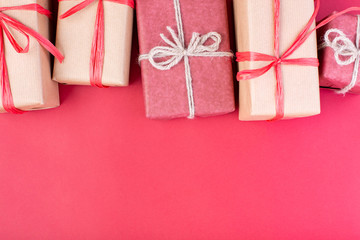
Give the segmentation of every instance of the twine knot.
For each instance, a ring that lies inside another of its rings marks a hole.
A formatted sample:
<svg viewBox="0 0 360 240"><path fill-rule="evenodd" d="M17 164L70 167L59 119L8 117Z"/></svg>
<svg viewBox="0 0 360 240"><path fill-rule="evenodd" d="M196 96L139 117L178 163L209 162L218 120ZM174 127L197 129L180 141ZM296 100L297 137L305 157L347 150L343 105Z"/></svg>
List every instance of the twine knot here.
<svg viewBox="0 0 360 240"><path fill-rule="evenodd" d="M220 34L216 32L210 32L204 35L194 32L187 48L185 45L184 33L179 0L174 0L174 4L177 27L177 35L171 27L167 26L167 29L170 33L172 40L171 40L161 33L160 36L167 45L168 46L159 46L155 47L147 54L140 55L139 62L143 60L148 60L153 67L159 70L169 70L175 66L183 60L184 60L185 70L185 75L188 98L189 110L190 113L188 118L193 119L195 116L195 107L193 90L192 85L192 80L189 57L233 57L233 53L229 52L218 52L222 39ZM205 45L209 40L213 40L213 44Z"/></svg>
<svg viewBox="0 0 360 240"><path fill-rule="evenodd" d="M345 94L349 92L356 84L358 80L358 75L360 63L360 14L358 17L356 36L356 43L354 44L341 30L337 29L330 29L325 33L324 38L324 42L321 48L329 47L333 49L334 53L335 60L340 66L344 66L349 65L354 63L354 67L352 79L349 85L342 89L336 92L340 94ZM336 34L336 37L331 40L330 37L331 34Z"/></svg>
<svg viewBox="0 0 360 240"><path fill-rule="evenodd" d="M149 53L140 56L139 61L145 60L145 59L149 60L153 67L159 70L169 70L173 67L177 65L185 57L202 57L217 56L222 57L226 56L231 57L232 53L217 53L221 42L221 34L214 32L210 32L202 36L198 33L193 33L189 44L187 48L172 28L168 26L167 28L173 40L171 40L163 34L159 35L168 46L158 46L151 49ZM205 45L210 39L214 42L209 45ZM165 59L161 61L156 61L159 59Z"/></svg>
<svg viewBox="0 0 360 240"><path fill-rule="evenodd" d="M324 36L324 40L327 47L331 47L334 51L335 59L338 64L343 66L353 64L360 55L360 50L341 30L337 29L329 29ZM331 40L330 39L330 35L332 34L337 34L338 36Z"/></svg>
<svg viewBox="0 0 360 240"><path fill-rule="evenodd" d="M275 65L278 65L282 63L282 59L280 58L279 58L275 61Z"/></svg>

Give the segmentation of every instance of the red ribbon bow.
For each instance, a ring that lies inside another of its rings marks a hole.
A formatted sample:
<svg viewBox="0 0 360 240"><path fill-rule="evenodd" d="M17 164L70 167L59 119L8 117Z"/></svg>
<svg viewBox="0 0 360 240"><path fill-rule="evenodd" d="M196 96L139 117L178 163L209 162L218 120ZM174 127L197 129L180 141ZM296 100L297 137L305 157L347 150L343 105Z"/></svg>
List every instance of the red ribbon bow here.
<svg viewBox="0 0 360 240"><path fill-rule="evenodd" d="M262 68L251 70L240 71L237 76L237 80L248 80L256 78L264 74L274 67L275 69L277 86L276 87L276 117L272 120L278 120L284 118L284 100L283 83L281 71L281 64L290 65L312 66L317 67L319 66L319 62L317 58L308 58L288 59L311 35L313 32L322 27L336 18L349 12L355 11L359 11L360 7L351 7L340 12L331 15L319 23L317 25L314 29L310 30L312 24L315 20L320 8L320 0L315 0L315 10L309 21L299 34L288 50L280 57L279 49L280 25L280 0L274 0L275 7L274 26L275 35L274 46L275 56L253 52L236 52L237 62L252 61L271 61L270 64Z"/></svg>
<svg viewBox="0 0 360 240"><path fill-rule="evenodd" d="M23 113L23 111L15 107L11 90L8 73L5 55L4 41L4 37L1 32L3 31L13 47L17 53L28 53L30 45L30 35L34 38L48 51L53 55L61 62L62 62L64 58L60 52L60 51L56 49L54 45L48 40L35 31L16 20L10 17L4 13L4 11L11 10L24 10L35 11L48 17L51 17L51 12L44 8L38 4L30 4L26 5L7 7L0 7L0 75L0 81L2 92L2 103L5 110L10 113L18 114ZM23 49L10 32L9 27L21 33L27 40L27 45Z"/></svg>
<svg viewBox="0 0 360 240"><path fill-rule="evenodd" d="M103 2L106 1L127 5L132 8L135 8L134 0L98 0L98 4L95 25L95 30L93 38L91 54L90 63L90 82L92 86L96 86L102 88L106 87L102 83L102 78L104 59L104 53L105 49L104 42L104 36L105 34L104 29L104 11ZM80 11L95 1L96 0L85 0L78 4L60 16L60 20L66 18ZM70 0L58 0L61 1L72 1Z"/></svg>
<svg viewBox="0 0 360 240"><path fill-rule="evenodd" d="M288 50L287 49L281 57L279 52L280 36L280 0L274 0L274 8L275 12L274 19L274 25L275 37L274 46L275 56L253 52L240 52L236 53L237 60L238 62L251 61L271 61L270 64L262 68L251 70L240 71L237 76L237 80L247 80L256 78L264 74L274 67L275 68L276 82L276 117L272 120L278 120L284 118L284 99L283 82L281 70L281 64L290 65L312 66L317 67L319 66L319 62L317 58L308 58L288 59L309 37L315 29L309 31L310 28L319 12L320 2L315 0L316 4L314 13L307 24L302 30Z"/></svg>

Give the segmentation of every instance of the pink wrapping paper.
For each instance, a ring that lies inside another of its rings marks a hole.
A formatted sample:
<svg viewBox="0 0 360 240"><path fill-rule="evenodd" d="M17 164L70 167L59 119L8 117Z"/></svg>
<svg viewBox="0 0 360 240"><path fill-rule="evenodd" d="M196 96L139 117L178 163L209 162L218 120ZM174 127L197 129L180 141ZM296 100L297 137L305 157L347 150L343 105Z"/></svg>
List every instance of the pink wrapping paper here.
<svg viewBox="0 0 360 240"><path fill-rule="evenodd" d="M189 57L193 86L195 109L195 116L210 116L223 114L235 111L232 66L231 58L227 57ZM166 118L189 117L189 110L187 92L185 77L185 69L183 60L177 65L171 69L166 71L161 71L154 68L148 60L142 60L141 65L146 108L146 114L148 118ZM203 35L214 31L221 34L222 40L218 51L225 52L230 51L227 15L226 1L220 0L204 1L180 0L181 9L185 38L185 45L187 47L194 31ZM170 35L166 28L168 26L172 27L177 33L174 5L173 0L159 0L157 1L137 0L137 13L140 50L140 54L147 54L153 48L159 46L166 46L166 43L161 39L160 34L162 33L167 37L171 39Z"/></svg>
<svg viewBox="0 0 360 240"><path fill-rule="evenodd" d="M351 82L354 69L354 63L348 65L342 66L337 63L335 59L334 50L329 47L325 47L319 51L320 69L320 86L329 88L338 89L342 89L347 86ZM320 46L324 41L324 36L326 32L330 29L340 29L355 45L358 18L354 15L347 14L339 17L334 20L318 30L319 44ZM360 81L357 82L354 88L350 90L350 93L355 93L360 94ZM336 37L336 33L329 36L332 38Z"/></svg>

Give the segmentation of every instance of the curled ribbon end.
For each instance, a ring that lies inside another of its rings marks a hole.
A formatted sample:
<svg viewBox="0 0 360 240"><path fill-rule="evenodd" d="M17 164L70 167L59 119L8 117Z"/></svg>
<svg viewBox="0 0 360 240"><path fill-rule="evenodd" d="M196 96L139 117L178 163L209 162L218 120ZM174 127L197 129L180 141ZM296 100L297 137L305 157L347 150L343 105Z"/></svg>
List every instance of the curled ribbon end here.
<svg viewBox="0 0 360 240"><path fill-rule="evenodd" d="M61 19L61 20L66 18L67 16L66 17L64 13L63 15L61 15L60 14L59 19Z"/></svg>
<svg viewBox="0 0 360 240"><path fill-rule="evenodd" d="M53 51L49 52L61 63L63 63L63 62L65 58L61 52L56 48L55 48L53 45L51 50Z"/></svg>
<svg viewBox="0 0 360 240"><path fill-rule="evenodd" d="M60 63L63 63L65 57L63 55L59 55L61 56L56 57Z"/></svg>

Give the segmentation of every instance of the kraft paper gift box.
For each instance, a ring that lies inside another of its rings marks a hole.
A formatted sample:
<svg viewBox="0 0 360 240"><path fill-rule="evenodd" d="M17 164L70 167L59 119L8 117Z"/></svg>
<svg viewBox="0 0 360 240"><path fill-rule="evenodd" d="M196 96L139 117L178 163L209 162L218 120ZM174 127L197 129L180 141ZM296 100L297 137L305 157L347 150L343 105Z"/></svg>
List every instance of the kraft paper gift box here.
<svg viewBox="0 0 360 240"><path fill-rule="evenodd" d="M95 32L95 23L99 4L99 0L94 1L84 8L69 17L61 19L61 15L85 0L67 0L65 1L59 1L56 41L56 46L65 56L64 62L55 61L54 68L53 79L60 83L79 85L91 85L90 78L90 63L93 40ZM103 86L128 86L129 82L129 77L133 24L133 8L128 5L106 0L103 0L104 26L104 50L103 71L101 77L101 82ZM118 1L121 2L132 2L130 1Z"/></svg>
<svg viewBox="0 0 360 240"><path fill-rule="evenodd" d="M274 56L274 0L234 0L235 22L236 29L237 49L238 52L257 52ZM320 113L319 83L318 71L318 67L308 66L288 65L282 64L280 65L283 80L284 102L284 118L295 118L316 115ZM276 106L276 79L274 67L262 76L249 80L240 80L240 105L239 103L240 111L239 118L246 121L255 120L272 120L277 115ZM306 25L314 12L314 0L280 0L280 28L279 33L280 45L280 56L291 46L300 32ZM316 34L312 34L289 58L317 58L317 49ZM247 61L239 63L239 70L257 69L266 66L268 62Z"/></svg>
<svg viewBox="0 0 360 240"><path fill-rule="evenodd" d="M136 4L140 51L141 68L146 108L146 117L154 119L169 119L181 117L205 117L229 113L235 111L232 64L232 54L230 50L227 14L226 1L222 0L203 1L197 0L182 0L178 1L168 0L151 1L147 0L138 0ZM171 42L167 43L159 34L161 34ZM181 31L184 35L184 42L181 42ZM169 30L169 26L173 30L173 37ZM150 59L150 54L154 54L153 59ZM189 65L186 66L187 56ZM192 83L187 82L191 77ZM178 37L179 42L175 43ZM175 17L180 15L179 19ZM154 66L151 61L155 62Z"/></svg>
<svg viewBox="0 0 360 240"><path fill-rule="evenodd" d="M359 72L359 43L356 43L358 34L360 34L360 29L358 25L359 21L359 17L355 15L347 14L338 17L318 30L318 34L320 50L319 49L320 69L320 86L330 88L337 89L339 93L345 93L347 92L360 94L360 81L358 81L358 74L356 74L355 69ZM350 85L353 79L354 76L354 81L352 85ZM338 53L338 60L335 58Z"/></svg>
<svg viewBox="0 0 360 240"><path fill-rule="evenodd" d="M58 84L51 80L50 56L46 49L40 45L38 41L31 36L29 39L29 51L26 53L17 53L2 30L5 55L6 67L11 90L11 94L14 106L18 109L25 111L52 108L59 106L59 97ZM3 11L3 13L37 32L45 38L49 39L49 18L35 11L27 10L14 10ZM49 6L49 1L45 0L20 0L14 1L4 0L0 0L0 8L33 4L38 4L47 9ZM7 25L15 40L24 48L28 42L25 36ZM5 112L3 100L0 96L0 112ZM4 94L2 87L0 86L2 94Z"/></svg>

